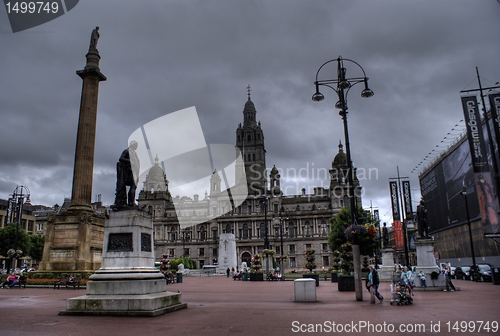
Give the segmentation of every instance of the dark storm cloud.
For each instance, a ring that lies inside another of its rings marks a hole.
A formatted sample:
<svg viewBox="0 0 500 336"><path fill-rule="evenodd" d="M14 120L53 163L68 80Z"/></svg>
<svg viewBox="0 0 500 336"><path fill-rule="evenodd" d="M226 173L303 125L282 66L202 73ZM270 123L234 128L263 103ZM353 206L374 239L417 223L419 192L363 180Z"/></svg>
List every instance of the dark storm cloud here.
<svg viewBox="0 0 500 336"><path fill-rule="evenodd" d="M402 176L411 176L412 188L418 189L418 175L409 173L432 150L444 150L441 140L462 118L459 90L477 88L475 66L479 68L485 87L500 81L500 71L497 64L500 5L495 1L312 1L126 1L82 1L70 12L52 22L12 35L5 11L0 11L0 68L1 167L0 190L5 198L21 183L31 188L33 202L52 205L71 195L71 178L82 81L74 72L83 68L92 28L99 25L101 36L97 46L101 55L101 70L109 79L100 84L93 195L101 194L105 204L114 202L115 164L131 133L142 125L163 115L196 105L206 142L235 144L235 130L243 118L242 112L247 98L246 86L251 85L251 96L265 135L268 167L276 166L291 171L309 167L328 169L344 137L342 121L335 107L335 92L323 90L326 100L318 104L311 101L314 78L320 65L339 56L355 60L365 69L375 96L369 99L360 98L361 87L354 87L349 94L349 127L354 164L360 172L372 168L379 172L361 181L365 190L363 205L379 207L384 220L390 222L388 178L396 176L398 165ZM289 174L283 178L294 186L289 191L321 184L322 178L294 178ZM335 78L334 69L323 76ZM348 68L348 75L356 75L354 69ZM417 189L412 199L418 201L419 193Z"/></svg>

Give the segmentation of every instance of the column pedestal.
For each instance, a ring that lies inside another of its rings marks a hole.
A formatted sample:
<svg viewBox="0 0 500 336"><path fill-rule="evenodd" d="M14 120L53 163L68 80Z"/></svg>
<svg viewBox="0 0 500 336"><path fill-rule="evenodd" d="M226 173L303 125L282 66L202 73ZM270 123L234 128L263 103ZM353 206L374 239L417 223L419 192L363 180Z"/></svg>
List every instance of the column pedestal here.
<svg viewBox="0 0 500 336"><path fill-rule="evenodd" d="M155 316L188 307L182 303L180 293L167 292L165 278L154 266L153 231L153 224L151 218L145 214L136 210L126 210L111 213L110 218L106 220L102 266L91 278L87 285L86 295L68 299L66 310L59 313L59 315L102 315L125 316Z"/></svg>
<svg viewBox="0 0 500 336"><path fill-rule="evenodd" d="M427 288L442 289L446 288L446 280L444 275L440 273L439 267L436 264L433 245L434 245L434 241L429 238L420 238L415 241L417 256L417 261L416 272L418 273L422 270L426 275L426 284ZM417 275L415 280L415 284L417 288L422 286L421 281Z"/></svg>
<svg viewBox="0 0 500 336"><path fill-rule="evenodd" d="M381 250L382 254L382 266L380 271L379 272L379 276L381 281L392 281L393 275L395 270L394 257L394 250L391 248L385 248Z"/></svg>

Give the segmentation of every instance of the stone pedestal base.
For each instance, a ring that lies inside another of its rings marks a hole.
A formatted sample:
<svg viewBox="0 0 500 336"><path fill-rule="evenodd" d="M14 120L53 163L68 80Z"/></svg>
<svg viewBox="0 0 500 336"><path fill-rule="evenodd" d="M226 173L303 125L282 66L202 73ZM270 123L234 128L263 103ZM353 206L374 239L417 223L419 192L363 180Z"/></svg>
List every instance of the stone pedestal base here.
<svg viewBox="0 0 500 336"><path fill-rule="evenodd" d="M187 304L182 304L181 293L162 292L164 293L158 293L142 295L89 295L73 298L67 300L67 307L66 311L61 311L58 315L97 315L120 316L156 316L182 309L187 308ZM162 285L166 286L164 280Z"/></svg>
<svg viewBox="0 0 500 336"><path fill-rule="evenodd" d="M92 209L85 209L71 208L49 218L47 225L42 261L40 262L39 271L76 271L82 273L91 272L101 267L104 230L105 221L104 216L96 215Z"/></svg>
<svg viewBox="0 0 500 336"><path fill-rule="evenodd" d="M434 242L432 239L420 238L415 241L417 256L417 263L416 270L417 274L422 270L426 275L426 287L435 287L446 288L445 276L439 272L439 268L436 264L434 253L434 247L433 249ZM414 282L417 288L422 286L421 280L417 277Z"/></svg>
<svg viewBox="0 0 500 336"><path fill-rule="evenodd" d="M394 255L393 257L394 250L391 248L384 248L386 249L382 249L382 266L380 271L379 272L379 276L381 281L392 281L393 275L395 270L394 263Z"/></svg>
<svg viewBox="0 0 500 336"><path fill-rule="evenodd" d="M314 279L306 278L304 279L298 279L294 280L294 293L295 301L302 302L317 302L316 293L316 282Z"/></svg>
<svg viewBox="0 0 500 336"><path fill-rule="evenodd" d="M126 316L156 316L180 309L187 308L187 304L182 303L180 293L174 293L166 292L166 282L164 277L154 266L154 262L152 234L153 224L150 217L135 210L127 210L112 213L106 223L104 234L103 267L90 277L87 287L85 296L68 299L66 309L58 314L63 315L103 315Z"/></svg>

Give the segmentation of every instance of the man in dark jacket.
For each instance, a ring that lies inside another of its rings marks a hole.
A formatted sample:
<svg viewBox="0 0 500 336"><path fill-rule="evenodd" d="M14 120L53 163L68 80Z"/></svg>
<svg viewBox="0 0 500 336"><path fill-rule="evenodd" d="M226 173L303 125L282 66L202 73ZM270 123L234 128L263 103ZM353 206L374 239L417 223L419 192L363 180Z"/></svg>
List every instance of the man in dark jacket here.
<svg viewBox="0 0 500 336"><path fill-rule="evenodd" d="M375 297L380 300L380 303L382 303L383 299L382 295L378 292L378 287L380 283L380 281L378 273L374 268L375 267L371 266L369 267L370 271L367 277L367 287L369 287L371 295L371 301L370 303L374 304L375 302Z"/></svg>

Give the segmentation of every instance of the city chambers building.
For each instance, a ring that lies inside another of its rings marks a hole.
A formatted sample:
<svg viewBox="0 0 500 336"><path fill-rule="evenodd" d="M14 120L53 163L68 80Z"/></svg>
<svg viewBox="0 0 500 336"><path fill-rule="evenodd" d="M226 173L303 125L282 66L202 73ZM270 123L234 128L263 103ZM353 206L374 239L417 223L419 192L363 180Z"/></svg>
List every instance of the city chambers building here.
<svg viewBox="0 0 500 336"><path fill-rule="evenodd" d="M138 199L139 208L147 209L153 217L154 229L155 253L157 262L165 253L169 258L188 257L196 261L199 268L205 265L218 263L220 234L231 233L235 235L238 265L245 261L249 265L254 254L262 254L266 246L275 251L275 260L283 260L283 266L287 272L305 270L305 250L311 246L316 252L317 270L328 269L332 261L332 254L328 247L328 235L330 231L330 219L343 207L349 204L347 196L347 158L341 143L329 170L330 182L329 187L315 187L313 193L307 194L304 188L299 195L284 195L281 189L279 171L275 166L267 173L266 162L265 138L261 123L256 121L256 109L248 92L248 99L244 106L243 115L243 124L239 124L236 130L236 146L239 150L242 158L241 165L236 164L236 181L244 179L245 189L244 197L237 202L232 201L238 193L238 188L224 189L223 179L216 169L210 177L210 183L203 197L196 195L171 197L168 179L157 158L154 165L147 174ZM361 187L354 168L354 189L356 195L361 195ZM356 196L356 203L361 206L361 197ZM228 198L228 194L234 198Z"/></svg>

